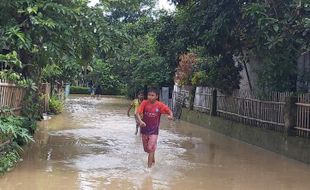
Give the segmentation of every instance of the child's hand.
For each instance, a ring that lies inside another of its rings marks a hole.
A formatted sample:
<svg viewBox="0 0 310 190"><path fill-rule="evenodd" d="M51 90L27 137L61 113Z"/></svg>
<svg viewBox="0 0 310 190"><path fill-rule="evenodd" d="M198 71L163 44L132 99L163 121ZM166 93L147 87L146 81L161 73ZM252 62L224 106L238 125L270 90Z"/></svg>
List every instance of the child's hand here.
<svg viewBox="0 0 310 190"><path fill-rule="evenodd" d="M170 120L174 120L174 117L169 115L168 118Z"/></svg>
<svg viewBox="0 0 310 190"><path fill-rule="evenodd" d="M142 121L140 124L140 127L145 127L146 125L146 123Z"/></svg>

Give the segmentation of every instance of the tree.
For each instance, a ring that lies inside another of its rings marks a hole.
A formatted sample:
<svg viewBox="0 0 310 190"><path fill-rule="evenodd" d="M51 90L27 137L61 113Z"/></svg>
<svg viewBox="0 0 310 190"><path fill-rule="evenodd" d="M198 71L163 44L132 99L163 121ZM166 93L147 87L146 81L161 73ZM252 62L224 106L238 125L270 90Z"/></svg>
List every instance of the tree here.
<svg viewBox="0 0 310 190"><path fill-rule="evenodd" d="M203 69L195 75L195 80L198 81L203 78L210 85L227 91L227 86L232 86L229 91L238 88L240 77L238 74L240 67L235 65L233 59L233 55L239 55L247 52L250 56L258 58L262 65L258 72L259 83L262 89L282 91L296 91L296 85L297 75L296 64L297 58L301 53L309 50L309 17L309 0L291 1L282 1L278 0L268 1L262 1L244 0L240 1L220 0L210 0L206 1L196 0L172 0L177 6L177 11L172 20L175 24L174 29L177 39L172 42L182 42L181 47L186 47L187 51L198 47L203 50L203 54L199 54L199 59L210 59L217 58L217 63L204 65L209 69ZM214 77L211 81L210 76ZM174 53L180 53L175 50ZM212 75L208 71L212 71Z"/></svg>
<svg viewBox="0 0 310 190"><path fill-rule="evenodd" d="M88 80L92 81L94 86L97 87L101 86L100 87L103 91L103 93L108 94L115 94L119 93L118 91L121 84L118 78L118 76L114 75L111 71L112 66L106 63L100 59L96 59L94 62L93 67L93 71L89 73L87 77L89 79Z"/></svg>
<svg viewBox="0 0 310 190"><path fill-rule="evenodd" d="M310 50L309 41L310 21L307 17L310 13L310 3L308 0L294 1L282 1L276 0L274 1L270 1L254 2L246 4L242 7L243 20L244 26L244 39L246 48L259 58L265 65L258 70L259 78L259 84L263 89L281 91L296 91L297 73L297 59L302 53Z"/></svg>

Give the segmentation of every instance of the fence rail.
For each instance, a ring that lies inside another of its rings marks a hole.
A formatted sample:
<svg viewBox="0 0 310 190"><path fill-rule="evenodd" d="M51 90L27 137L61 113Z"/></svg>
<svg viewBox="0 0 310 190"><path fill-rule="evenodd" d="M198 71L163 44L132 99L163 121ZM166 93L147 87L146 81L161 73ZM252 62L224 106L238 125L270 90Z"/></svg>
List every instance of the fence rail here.
<svg viewBox="0 0 310 190"><path fill-rule="evenodd" d="M0 108L1 110L7 108L11 109L15 114L19 114L22 108L22 101L25 93L25 89L14 84L0 82Z"/></svg>
<svg viewBox="0 0 310 190"><path fill-rule="evenodd" d="M217 98L217 111L219 115L228 119L232 119L246 124L253 125L260 127L271 129L278 131L283 131L284 121L283 113L285 102L264 101L256 99L248 98L244 98L231 96L227 96L220 94Z"/></svg>

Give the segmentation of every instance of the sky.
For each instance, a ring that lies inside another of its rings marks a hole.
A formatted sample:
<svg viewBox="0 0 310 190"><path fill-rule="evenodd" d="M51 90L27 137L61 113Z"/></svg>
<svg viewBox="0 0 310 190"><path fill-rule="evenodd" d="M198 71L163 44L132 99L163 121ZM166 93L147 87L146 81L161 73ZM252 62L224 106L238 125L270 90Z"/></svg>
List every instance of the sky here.
<svg viewBox="0 0 310 190"><path fill-rule="evenodd" d="M160 9L165 9L169 11L174 11L175 7L175 6L170 4L168 1L169 0L158 0L157 7ZM98 0L90 0L90 1L89 5L92 6L98 3L100 1Z"/></svg>
<svg viewBox="0 0 310 190"><path fill-rule="evenodd" d="M175 6L170 4L167 0L158 0L158 7L161 9L165 9L169 11L173 11L175 8Z"/></svg>

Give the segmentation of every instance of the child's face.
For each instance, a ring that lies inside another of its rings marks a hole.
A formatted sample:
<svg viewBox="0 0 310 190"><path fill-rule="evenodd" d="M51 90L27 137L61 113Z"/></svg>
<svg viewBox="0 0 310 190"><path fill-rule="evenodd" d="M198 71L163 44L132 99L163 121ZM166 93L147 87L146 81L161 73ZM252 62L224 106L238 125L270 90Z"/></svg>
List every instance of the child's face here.
<svg viewBox="0 0 310 190"><path fill-rule="evenodd" d="M158 95L154 92L149 92L148 95L148 97L147 97L150 102L154 102L158 99Z"/></svg>
<svg viewBox="0 0 310 190"><path fill-rule="evenodd" d="M139 94L138 97L139 100L143 100L144 99L144 95L143 94Z"/></svg>

